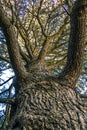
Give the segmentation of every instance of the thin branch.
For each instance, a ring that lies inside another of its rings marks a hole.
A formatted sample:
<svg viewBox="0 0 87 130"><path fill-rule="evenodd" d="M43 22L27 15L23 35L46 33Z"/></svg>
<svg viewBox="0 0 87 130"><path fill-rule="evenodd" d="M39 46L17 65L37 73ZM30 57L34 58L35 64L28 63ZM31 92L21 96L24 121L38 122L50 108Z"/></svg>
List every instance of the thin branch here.
<svg viewBox="0 0 87 130"><path fill-rule="evenodd" d="M27 31L24 30L24 33L22 31L21 27L23 26L20 27L17 22L16 27L17 27L18 31L20 34L25 43L25 46L28 53L29 55L29 57L31 59L33 58L33 53L31 48L32 48L29 42L29 39L28 39L28 34L27 34ZM26 36L25 36L25 34L24 34L26 32ZM20 24L21 24L21 23ZM27 37L26 36L27 36Z"/></svg>
<svg viewBox="0 0 87 130"><path fill-rule="evenodd" d="M30 57L31 60L33 58L33 54L31 44L30 45L28 35L27 31L29 31L25 29L21 22L19 18L14 11L14 9L12 12L13 18L17 20L16 21L15 25L18 30L18 31L25 43L25 46L28 53ZM14 21L16 20L12 20Z"/></svg>
<svg viewBox="0 0 87 130"><path fill-rule="evenodd" d="M37 17L36 17L41 28L42 32L42 33L46 38L46 36L43 25L42 24L39 17L40 11L43 4L43 0L41 0L40 3L37 14Z"/></svg>
<svg viewBox="0 0 87 130"><path fill-rule="evenodd" d="M11 77L3 83L1 84L0 85L1 86L5 84L13 78L16 76L13 76Z"/></svg>
<svg viewBox="0 0 87 130"><path fill-rule="evenodd" d="M8 63L10 63L10 60L0 55L0 59Z"/></svg>
<svg viewBox="0 0 87 130"><path fill-rule="evenodd" d="M6 67L8 68L0 68L0 72L6 71L6 70L10 69L10 66Z"/></svg>
<svg viewBox="0 0 87 130"><path fill-rule="evenodd" d="M66 16L63 23L60 27L57 33L54 34L48 37L50 41L57 38L57 40L59 36L60 37L63 31L68 23L68 21L70 17L68 16Z"/></svg>
<svg viewBox="0 0 87 130"><path fill-rule="evenodd" d="M29 58L32 60L34 56L33 55L32 48L29 41L30 40L26 41L25 42L25 47L29 55Z"/></svg>
<svg viewBox="0 0 87 130"><path fill-rule="evenodd" d="M24 52L21 47L19 47L20 49L20 53L24 60L25 60L28 64L30 60L29 59L29 58Z"/></svg>
<svg viewBox="0 0 87 130"><path fill-rule="evenodd" d="M68 11L67 10L63 5L63 1L61 0L61 4L63 8L67 14L68 15L70 16L70 12L72 11ZM66 4L69 6L70 10L72 9L72 6L68 0L66 0Z"/></svg>
<svg viewBox="0 0 87 130"><path fill-rule="evenodd" d="M38 10L37 14L38 13L39 15L42 5L44 0L41 0L40 3Z"/></svg>
<svg viewBox="0 0 87 130"><path fill-rule="evenodd" d="M79 94L81 98L87 98L87 94Z"/></svg>
<svg viewBox="0 0 87 130"><path fill-rule="evenodd" d="M46 54L49 44L49 42L47 42L47 38L46 38L43 43L42 46L42 48L39 54L38 59L39 61L43 62L44 60L44 58Z"/></svg>
<svg viewBox="0 0 87 130"><path fill-rule="evenodd" d="M38 22L41 28L42 34L45 36L43 37L47 37L46 32L45 34L44 28L41 21L40 20L39 15L38 13L37 18Z"/></svg>
<svg viewBox="0 0 87 130"><path fill-rule="evenodd" d="M12 89L14 85L13 86L13 81L9 88L1 92L0 95L5 94L3 93L9 92L9 94Z"/></svg>
<svg viewBox="0 0 87 130"><path fill-rule="evenodd" d="M61 35L67 24L68 19L69 21L69 16L66 16L66 18L64 20L63 26L62 24L61 26L57 33L51 36L45 38L44 42L43 43L42 48L39 54L38 59L41 61L43 61L46 54L48 50L47 50L49 46L49 44L52 40L56 38L59 39Z"/></svg>
<svg viewBox="0 0 87 130"><path fill-rule="evenodd" d="M67 14L68 15L70 16L70 14L64 6L62 6L65 11Z"/></svg>
<svg viewBox="0 0 87 130"><path fill-rule="evenodd" d="M0 93L0 95L1 95L9 91L9 89L6 89L6 90Z"/></svg>
<svg viewBox="0 0 87 130"><path fill-rule="evenodd" d="M8 98L0 98L0 103L13 104L14 103L14 99L10 98L12 99Z"/></svg>
<svg viewBox="0 0 87 130"><path fill-rule="evenodd" d="M6 104L6 105L5 118L1 128L3 129L4 127L5 129L8 124L10 117L11 105L12 104ZM11 84L9 88L9 93L8 98L11 98L11 95L12 91L11 93L13 85Z"/></svg>

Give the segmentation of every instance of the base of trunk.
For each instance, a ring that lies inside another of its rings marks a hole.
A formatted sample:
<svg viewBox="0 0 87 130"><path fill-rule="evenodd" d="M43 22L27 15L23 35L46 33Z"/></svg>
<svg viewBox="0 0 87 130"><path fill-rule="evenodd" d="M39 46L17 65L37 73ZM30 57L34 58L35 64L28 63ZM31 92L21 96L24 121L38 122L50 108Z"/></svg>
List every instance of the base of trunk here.
<svg viewBox="0 0 87 130"><path fill-rule="evenodd" d="M40 78L33 78L26 82L21 81L20 84L23 85L17 95L16 100L16 105L17 107L13 115L9 124L10 124L8 130L85 130L85 126L84 111L84 105L83 107L81 101L74 90L65 86L59 84L58 81L55 80L51 78L38 77Z"/></svg>

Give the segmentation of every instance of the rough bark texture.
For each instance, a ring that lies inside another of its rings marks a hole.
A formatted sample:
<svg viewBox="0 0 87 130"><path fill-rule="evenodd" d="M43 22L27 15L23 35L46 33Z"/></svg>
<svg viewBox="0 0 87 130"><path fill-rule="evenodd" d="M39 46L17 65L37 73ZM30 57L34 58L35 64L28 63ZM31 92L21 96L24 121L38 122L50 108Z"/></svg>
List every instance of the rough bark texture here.
<svg viewBox="0 0 87 130"><path fill-rule="evenodd" d="M16 75L17 76L21 76L19 77L23 76L21 77L26 77L27 73L25 68L24 65L23 61L19 52L19 48L18 44L17 35L15 31L15 27L12 25L10 20L6 15L6 13L1 5L1 2L0 4L0 21L1 19L0 24L1 28L2 27L4 34L6 38L7 46L11 62L13 68Z"/></svg>
<svg viewBox="0 0 87 130"><path fill-rule="evenodd" d="M72 89L67 87L67 85L65 86L61 85L58 81L56 77L52 76L51 77L47 70L38 70L38 68L33 68L30 70L31 76L25 81L20 80L18 83L19 86L21 86L21 88L18 93L16 97L16 104L13 106L13 110L14 115L12 115L12 117L9 130L85 130L85 126L84 105L82 104L80 99L76 92ZM15 106L17 106L17 108L14 107Z"/></svg>
<svg viewBox="0 0 87 130"><path fill-rule="evenodd" d="M17 57L18 55L19 61L14 59L12 63L17 65L16 67L12 67L17 70L15 72L19 71L18 72L19 76L15 75L17 76L16 81L15 87L16 89L15 102L12 106L11 115L11 119L8 126L7 130L86 130L85 125L85 113L86 109L78 95L75 89L76 80L77 80L81 68L83 56L83 50L85 38L86 26L86 12L87 0L77 0L73 9L71 17L71 27L70 42L68 50L67 62L66 67L65 67L63 72L58 76L54 75L48 71L47 70L43 64L37 61L34 61L29 64L29 68L25 68L28 70L26 71L23 65L22 63L22 68L19 62L21 58L18 52ZM4 21L2 17L2 13L0 13L0 17L2 20L2 24L0 24L4 30L7 28L10 29L6 23ZM16 47L13 40L10 37L8 41L10 44L11 50L12 48L13 43L14 44L13 53L13 58L14 56L14 50ZM20 76L21 72L21 70L24 68L23 72L24 72L23 76ZM11 35L7 35L4 31L6 37L8 38ZM6 27L5 29L3 25L7 26ZM9 49L9 43L7 46L8 46Z"/></svg>
<svg viewBox="0 0 87 130"><path fill-rule="evenodd" d="M77 80L79 75L80 75L80 71L82 66L84 50L85 41L85 37L87 32L86 33L87 28L86 30L87 14L86 15L87 11L87 1L85 0L77 0L72 10L70 22L71 27L70 38L70 42L68 46L67 61L66 65L63 71L59 76L59 79L62 79L63 82L68 83L66 84L70 86L68 87L75 87L75 84Z"/></svg>

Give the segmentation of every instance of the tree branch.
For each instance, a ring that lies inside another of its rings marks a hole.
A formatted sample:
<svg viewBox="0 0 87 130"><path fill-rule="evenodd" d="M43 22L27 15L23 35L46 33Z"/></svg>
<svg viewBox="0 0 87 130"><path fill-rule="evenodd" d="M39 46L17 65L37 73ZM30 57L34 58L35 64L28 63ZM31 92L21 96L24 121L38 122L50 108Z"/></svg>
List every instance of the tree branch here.
<svg viewBox="0 0 87 130"><path fill-rule="evenodd" d="M1 28L2 27L4 34L6 38L8 50L12 65L12 66L14 70L16 75L20 75L22 78L26 78L27 74L27 72L25 68L20 54L19 49L17 38L17 36L16 36L14 27L11 23L4 10L2 6L1 7L1 2L0 4L0 21L1 19L0 24Z"/></svg>
<svg viewBox="0 0 87 130"><path fill-rule="evenodd" d="M63 23L59 29L58 32L50 36L49 35L49 39L50 41L57 38L58 40L61 35L67 24L68 24L69 16L65 16L67 17L65 18Z"/></svg>
<svg viewBox="0 0 87 130"><path fill-rule="evenodd" d="M83 98L87 98L87 94L80 94L80 97Z"/></svg>
<svg viewBox="0 0 87 130"><path fill-rule="evenodd" d="M0 103L13 104L14 103L14 99L10 98L12 99L8 98L0 98Z"/></svg>
<svg viewBox="0 0 87 130"><path fill-rule="evenodd" d="M80 69L81 71L83 57L84 49L83 49L85 44L86 28L87 16L86 18L87 10L87 0L77 0L75 3L75 4L72 10L71 17L71 21L70 23L71 25L70 40L68 48L67 61L66 65L64 69L60 74L59 76L59 80L61 80L64 84L65 81L65 85L67 81L68 86L73 88L73 86L75 86L77 80L80 73ZM64 79L64 82L63 81Z"/></svg>
<svg viewBox="0 0 87 130"><path fill-rule="evenodd" d="M42 33L44 36L45 38L46 36L44 29L44 28L39 17L40 11L43 4L43 0L41 0L40 3L37 14L37 17L36 17L40 26Z"/></svg>
<svg viewBox="0 0 87 130"><path fill-rule="evenodd" d="M10 63L10 60L0 55L0 59L8 63Z"/></svg>
<svg viewBox="0 0 87 130"><path fill-rule="evenodd" d="M7 90L1 92L0 95L0 96L5 93L9 91L9 89L5 89Z"/></svg>
<svg viewBox="0 0 87 130"><path fill-rule="evenodd" d="M44 28L40 20L39 15L38 13L37 18L38 22L40 26L42 33L44 36L45 38L46 36L46 32L45 34Z"/></svg>
<svg viewBox="0 0 87 130"><path fill-rule="evenodd" d="M12 11L13 21L15 21L15 23L14 23L16 28L17 28L19 33L23 40L24 40L26 49L29 55L29 58L32 59L33 58L33 54L31 44L29 42L28 35L27 31L29 30L25 29L25 28L21 22L20 19L14 11L12 8ZM15 20L16 18L16 21ZM29 29L29 28L28 27L28 29Z"/></svg>
<svg viewBox="0 0 87 130"><path fill-rule="evenodd" d="M11 77L3 83L1 84L0 85L1 86L5 84L10 80L15 77L13 76Z"/></svg>
<svg viewBox="0 0 87 130"><path fill-rule="evenodd" d="M19 45L20 53L21 55L26 62L29 63L30 59L29 61L29 58L24 52L20 46Z"/></svg>
<svg viewBox="0 0 87 130"><path fill-rule="evenodd" d="M29 39L27 38L28 37L27 31L24 28L21 29L21 27L23 27L21 23L19 20L20 26L18 25L18 23L16 24L16 26L23 40L24 40L25 43L25 46L28 53L29 54L29 57L31 59L33 58L33 53L32 53L31 45L30 46ZM26 33L26 36L25 36L25 34L23 34L22 29L24 30L24 33ZM21 27L20 26L21 26ZM26 37L27 36L27 37Z"/></svg>
<svg viewBox="0 0 87 130"><path fill-rule="evenodd" d="M52 40L56 38L59 39L64 29L67 24L68 19L69 21L69 16L66 16L65 20L64 18L64 22L61 26L57 33L51 36L46 37L43 43L42 48L39 54L38 59L41 61L43 61L46 54L48 50L47 50L49 46L49 44Z"/></svg>

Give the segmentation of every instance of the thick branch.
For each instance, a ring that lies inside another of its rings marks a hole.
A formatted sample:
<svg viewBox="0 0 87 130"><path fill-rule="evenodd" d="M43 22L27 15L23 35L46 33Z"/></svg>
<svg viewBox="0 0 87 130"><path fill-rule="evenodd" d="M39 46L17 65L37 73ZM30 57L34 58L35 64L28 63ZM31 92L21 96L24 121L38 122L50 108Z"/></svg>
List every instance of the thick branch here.
<svg viewBox="0 0 87 130"><path fill-rule="evenodd" d="M86 10L87 6L87 0L78 0L76 1L71 14L71 26L70 41L68 48L67 61L66 65L63 71L59 76L59 79L61 79L68 83L69 86L72 87L74 86L72 85L76 85L75 84L80 73L80 72L82 65L83 56L84 48L83 50L85 43L86 26L87 18L86 20L87 8Z"/></svg>
<svg viewBox="0 0 87 130"><path fill-rule="evenodd" d="M19 49L17 38L17 36L16 36L14 27L11 23L8 17L7 17L5 12L1 5L0 6L0 21L1 19L0 24L1 28L2 27L4 34L6 38L8 50L10 57L13 69L14 69L15 73L21 76L22 77L26 77L27 75L26 69L25 68L20 54Z"/></svg>

